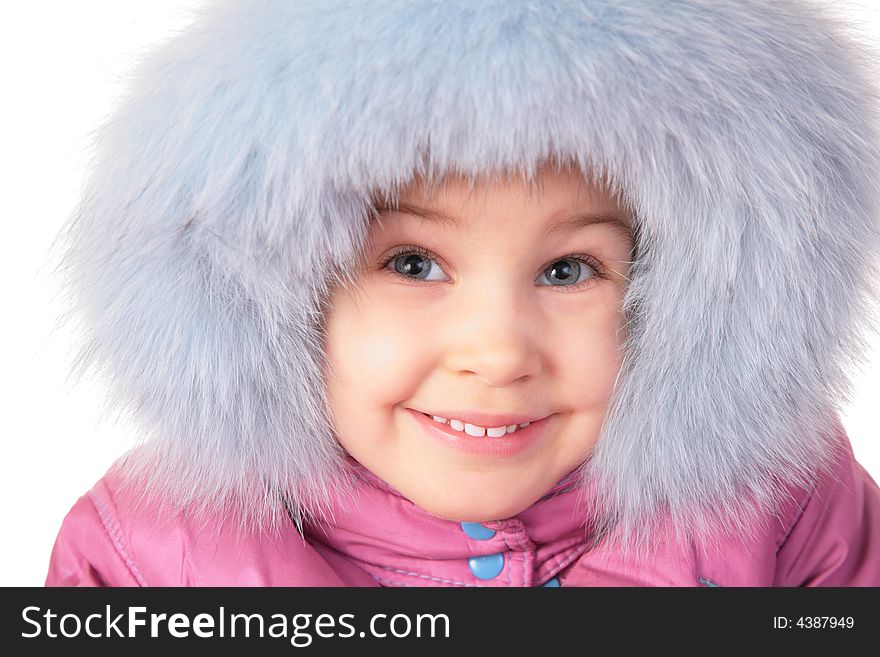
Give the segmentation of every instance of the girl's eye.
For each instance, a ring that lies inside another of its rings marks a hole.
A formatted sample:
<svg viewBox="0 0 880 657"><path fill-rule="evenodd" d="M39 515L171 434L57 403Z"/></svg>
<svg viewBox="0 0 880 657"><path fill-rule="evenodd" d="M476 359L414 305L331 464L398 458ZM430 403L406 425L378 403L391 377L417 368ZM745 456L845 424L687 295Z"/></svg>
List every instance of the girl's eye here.
<svg viewBox="0 0 880 657"><path fill-rule="evenodd" d="M573 288L579 288L586 284L595 277L604 278L604 273L599 264L595 259L589 256L571 256L564 258L558 259L545 269L539 278L546 276L551 286Z"/></svg>
<svg viewBox="0 0 880 657"><path fill-rule="evenodd" d="M443 280L443 278L430 278L429 274L435 271L442 272L433 256L427 251L419 247L404 247L390 255L383 263L383 268L392 263L394 271L407 278L413 277L417 280Z"/></svg>
<svg viewBox="0 0 880 657"><path fill-rule="evenodd" d="M594 278L607 278L601 265L595 258L585 255L578 255L558 259L545 268L537 280L546 277L550 287L580 288ZM393 271L404 278L428 281L445 280L433 254L421 247L407 246L397 250L385 258L381 263L383 270L393 264Z"/></svg>

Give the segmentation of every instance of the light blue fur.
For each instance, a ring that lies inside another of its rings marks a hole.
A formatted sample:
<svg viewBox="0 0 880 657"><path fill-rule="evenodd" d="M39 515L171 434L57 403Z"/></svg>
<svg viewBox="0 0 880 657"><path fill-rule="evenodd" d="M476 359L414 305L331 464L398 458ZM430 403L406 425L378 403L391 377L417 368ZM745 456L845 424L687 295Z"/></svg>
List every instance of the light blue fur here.
<svg viewBox="0 0 880 657"><path fill-rule="evenodd" d="M851 368L864 361L866 329L876 330L875 312L880 251L878 125L873 53L842 31L843 19L816 5L784 0L517 0L445 1L238 0L208 4L187 31L147 54L133 74L127 97L95 133L95 154L80 205L57 242L69 303L65 317L78 325L83 340L72 370L77 376L94 367L107 380L108 408L136 418L146 444L130 453L122 469L146 499L162 499L195 512L223 509L247 529L270 529L285 521L282 492L296 521L326 518L328 493L348 491L349 477L333 435L322 389L322 305L332 284L349 284L346 267L364 239L372 193L393 190L416 172L437 179L450 170L474 177L493 171L532 174L543 161L574 162L589 176L603 174L637 214L638 244L624 305L630 335L603 434L582 475L601 485L589 520L597 538L618 527L621 545L652 549L654 518L667 511L682 535L709 541L716 526L747 538L757 520L780 504L779 481L806 486L832 455L834 412L849 399Z"/></svg>

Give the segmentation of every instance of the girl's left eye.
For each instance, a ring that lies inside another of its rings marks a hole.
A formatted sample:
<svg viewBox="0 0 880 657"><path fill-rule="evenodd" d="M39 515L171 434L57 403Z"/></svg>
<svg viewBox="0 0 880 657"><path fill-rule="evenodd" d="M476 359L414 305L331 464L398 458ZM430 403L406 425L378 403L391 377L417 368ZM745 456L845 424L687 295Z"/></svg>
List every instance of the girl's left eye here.
<svg viewBox="0 0 880 657"><path fill-rule="evenodd" d="M549 286L578 289L594 278L607 278L604 270L599 262L590 255L571 255L552 261L539 275L538 280L545 278L550 281ZM435 271L442 273L434 255L425 249L415 246L406 246L397 249L382 260L381 266L384 271L391 264L395 273L410 280L422 280L427 281L446 280L442 277L432 277ZM588 278L583 275L593 272Z"/></svg>

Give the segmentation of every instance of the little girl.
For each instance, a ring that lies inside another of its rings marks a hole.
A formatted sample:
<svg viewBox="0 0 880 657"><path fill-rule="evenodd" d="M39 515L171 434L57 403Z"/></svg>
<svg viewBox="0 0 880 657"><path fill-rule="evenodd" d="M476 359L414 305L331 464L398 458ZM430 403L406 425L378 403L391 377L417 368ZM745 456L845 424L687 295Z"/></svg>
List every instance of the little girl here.
<svg viewBox="0 0 880 657"><path fill-rule="evenodd" d="M84 337L73 371L95 368L109 376L113 407L136 418L145 438L74 505L62 526L51 559L47 585L518 586L880 586L880 489L855 459L836 410L850 395L849 368L862 360L880 273L880 135L868 55L825 8L794 1L493 0L469 2L226 0L203 8L190 29L144 59L126 98L102 127L81 204L62 234L64 283Z"/></svg>

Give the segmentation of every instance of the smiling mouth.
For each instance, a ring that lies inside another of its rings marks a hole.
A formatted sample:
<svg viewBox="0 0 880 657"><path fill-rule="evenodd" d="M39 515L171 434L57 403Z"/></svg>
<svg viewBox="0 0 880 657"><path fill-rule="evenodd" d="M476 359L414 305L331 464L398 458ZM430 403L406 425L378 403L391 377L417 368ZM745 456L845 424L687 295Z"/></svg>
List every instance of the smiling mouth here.
<svg viewBox="0 0 880 657"><path fill-rule="evenodd" d="M449 421L444 423L434 420L432 416L414 409L406 409L408 413L424 431L424 435L435 439L445 448L482 458L512 458L521 456L536 448L549 433L555 413L527 423L526 427L520 428L517 424L515 429L508 433L508 426L497 428L496 435L487 434L484 428L465 424L459 429Z"/></svg>
<svg viewBox="0 0 880 657"><path fill-rule="evenodd" d="M516 424L505 425L497 427L483 427L452 418L448 419L426 413L422 413L425 417L429 418L438 425L443 425L452 430L466 434L473 437L480 437L499 438L508 435L514 434L519 430L530 426L531 422Z"/></svg>

